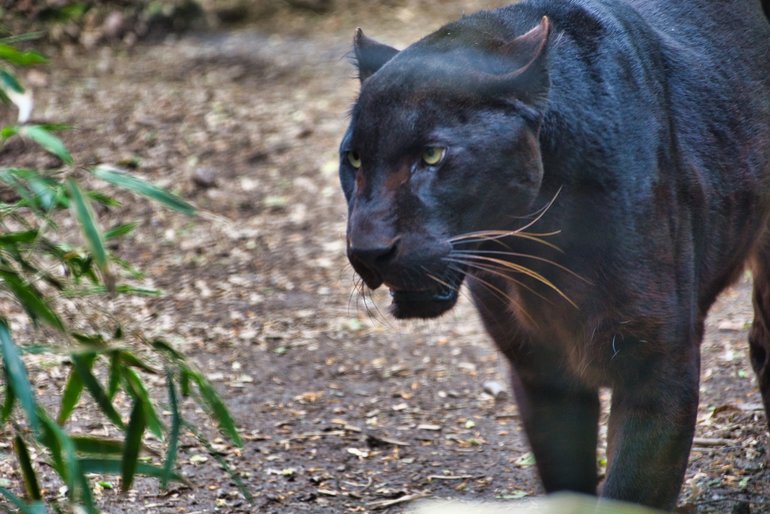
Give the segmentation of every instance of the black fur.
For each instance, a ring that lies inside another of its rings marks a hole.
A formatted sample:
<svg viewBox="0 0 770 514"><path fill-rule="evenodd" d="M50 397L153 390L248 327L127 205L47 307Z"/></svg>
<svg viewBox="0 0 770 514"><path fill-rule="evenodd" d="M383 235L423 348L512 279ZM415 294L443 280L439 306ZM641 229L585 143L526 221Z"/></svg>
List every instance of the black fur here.
<svg viewBox="0 0 770 514"><path fill-rule="evenodd" d="M392 289L396 317L434 317L454 306L458 286L466 279L487 330L512 364L512 381L545 490L597 491L596 456L599 387L613 388L608 473L600 494L671 510L676 503L692 439L698 400L699 350L705 316L716 297L750 263L755 279L755 319L750 338L752 359L766 407L770 411L770 30L768 0L679 1L663 0L527 0L503 9L471 15L444 27L399 53L358 33L355 46L362 86L341 151L341 182L349 204L348 253L352 264L370 288L385 284ZM426 147L447 149L441 162L430 166L420 158ZM350 155L361 158L360 170L352 167Z"/></svg>

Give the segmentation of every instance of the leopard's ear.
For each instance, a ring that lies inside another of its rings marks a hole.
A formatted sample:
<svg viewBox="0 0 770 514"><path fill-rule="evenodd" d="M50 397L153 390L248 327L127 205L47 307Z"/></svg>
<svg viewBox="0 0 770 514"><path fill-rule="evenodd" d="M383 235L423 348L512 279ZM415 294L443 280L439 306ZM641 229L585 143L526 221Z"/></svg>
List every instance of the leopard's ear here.
<svg viewBox="0 0 770 514"><path fill-rule="evenodd" d="M547 55L549 36L551 32L551 23L548 17L544 15L539 24L524 34L515 38L501 47L499 51L503 56L508 57L515 67L512 71L498 75L488 76L486 82L487 90L494 94L515 95L522 100L531 104L536 104L547 96L550 84L547 62Z"/></svg>
<svg viewBox="0 0 770 514"><path fill-rule="evenodd" d="M355 32L354 41L354 52L359 74L359 78L362 83L379 69L394 56L399 52L396 49L367 37L359 27Z"/></svg>

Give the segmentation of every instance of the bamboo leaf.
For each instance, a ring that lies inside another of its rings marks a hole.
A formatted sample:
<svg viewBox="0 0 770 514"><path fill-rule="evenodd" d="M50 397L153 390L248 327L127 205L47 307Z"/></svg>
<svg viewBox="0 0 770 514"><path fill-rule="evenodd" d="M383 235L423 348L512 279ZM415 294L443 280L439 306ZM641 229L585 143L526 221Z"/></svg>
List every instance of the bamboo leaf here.
<svg viewBox="0 0 770 514"><path fill-rule="evenodd" d="M77 341L94 349L105 349L107 345L102 335L98 334L90 334L75 332L70 333Z"/></svg>
<svg viewBox="0 0 770 514"><path fill-rule="evenodd" d="M144 411L144 419L147 426L154 435L162 440L164 429L163 425L158 417L149 396L148 392L139 376L131 369L124 366L122 370L124 378L132 395L140 402ZM125 359L126 355L124 352L123 356Z"/></svg>
<svg viewBox="0 0 770 514"><path fill-rule="evenodd" d="M73 368L64 389L60 406L60 411L56 421L62 426L74 410L80 398L84 385L82 378L77 371ZM96 359L96 354L88 354L84 356L84 364L91 370Z"/></svg>
<svg viewBox="0 0 770 514"><path fill-rule="evenodd" d="M179 380L180 388L182 396L186 398L190 396L191 392L190 375L186 368L182 368L180 372L180 376Z"/></svg>
<svg viewBox="0 0 770 514"><path fill-rule="evenodd" d="M71 482L69 468L65 463L63 451L59 440L55 432L50 428L48 423L43 419L41 433L39 440L42 445L46 447L51 457L51 461L52 466L62 480L68 484Z"/></svg>
<svg viewBox="0 0 770 514"><path fill-rule="evenodd" d="M49 211L57 207L65 208L68 207L68 201L63 193L62 188L59 183L43 177L32 175L27 179L29 188L34 194L37 201L37 206L41 208L45 211Z"/></svg>
<svg viewBox="0 0 770 514"><path fill-rule="evenodd" d="M95 261L98 267L106 274L108 274L107 263L107 253L104 244L104 236L97 223L90 204L88 200L84 196L76 181L72 179L67 179L67 186L73 203L73 207L75 214L81 225L85 239L92 252Z"/></svg>
<svg viewBox="0 0 770 514"><path fill-rule="evenodd" d="M10 385L10 380L7 373L7 369L4 368L5 388L4 387L5 396L2 407L0 410L0 425L5 424L10 417L14 406L16 397L14 392Z"/></svg>
<svg viewBox="0 0 770 514"><path fill-rule="evenodd" d="M197 385L203 401L217 421L220 429L224 433L240 448L243 444L240 435L239 435L229 411L209 381L199 373L188 369L189 376Z"/></svg>
<svg viewBox="0 0 770 514"><path fill-rule="evenodd" d="M41 31L36 32L28 32L16 35L13 35L0 38L0 44L12 45L17 43L35 40L41 38L45 33Z"/></svg>
<svg viewBox="0 0 770 514"><path fill-rule="evenodd" d="M107 455L122 455L124 451L124 442L121 440L110 439L88 436L72 436L71 438L75 446L77 452L82 454Z"/></svg>
<svg viewBox="0 0 770 514"><path fill-rule="evenodd" d="M59 424L64 425L74 410L80 398L83 388L83 382L78 373L73 369L70 373L69 378L64 389L60 406L60 410L56 420Z"/></svg>
<svg viewBox="0 0 770 514"><path fill-rule="evenodd" d="M75 444L65 431L44 413L41 413L40 418L49 432L49 436L56 441L61 450L63 464L66 470L64 474L60 473L68 487L70 498L81 500L83 509L90 514L98 514L98 510L94 504L88 480L77 456Z"/></svg>
<svg viewBox="0 0 770 514"><path fill-rule="evenodd" d="M169 441L163 468L163 474L161 477L161 488L166 489L169 482L173 475L173 470L175 465L178 449L179 438L182 421L181 414L179 410L178 399L175 386L173 380L173 375L169 372L166 379L169 402L169 406L171 410L171 425L169 435Z"/></svg>
<svg viewBox="0 0 770 514"><path fill-rule="evenodd" d="M196 215L196 209L190 204L178 196L148 182L113 167L107 166L100 166L93 169L93 172L96 177L112 184L129 190L141 195L152 199L162 204L171 209L190 216Z"/></svg>
<svg viewBox="0 0 770 514"><path fill-rule="evenodd" d="M122 460L118 459L108 459L84 458L80 460L80 466L84 473L107 474L120 474L122 469ZM137 461L135 474L157 478L163 477L163 469L159 466L138 462ZM183 478L178 474L174 472L172 479L178 481L183 481Z"/></svg>
<svg viewBox="0 0 770 514"><path fill-rule="evenodd" d="M24 89L18 81L14 75L3 69L0 69L0 88L10 90L20 94L24 93Z"/></svg>
<svg viewBox="0 0 770 514"><path fill-rule="evenodd" d="M60 461L64 468L59 470L59 474L68 487L70 494L74 494L77 489L77 479L78 471L74 445L69 437L64 430L46 415L42 415L40 418L46 429L46 437L42 438L48 448L55 447L60 455Z"/></svg>
<svg viewBox="0 0 770 514"><path fill-rule="evenodd" d="M53 327L63 332L65 331L64 325L56 313L47 304L41 294L32 287L15 272L8 269L0 269L0 277L11 292L34 321L40 320L44 321Z"/></svg>
<svg viewBox="0 0 770 514"><path fill-rule="evenodd" d="M111 290L105 286L97 285L95 286L65 289L62 293L66 298L78 298L92 296L97 296L112 292L123 295L147 297L151 297L155 298L163 296L162 292L156 289L138 287L124 284L113 285Z"/></svg>
<svg viewBox="0 0 770 514"><path fill-rule="evenodd" d="M0 59L13 64L21 66L27 66L46 63L49 60L44 56L36 52L30 51L21 51L10 45L6 44L0 44Z"/></svg>
<svg viewBox="0 0 770 514"><path fill-rule="evenodd" d="M7 376L9 380L6 387L12 389L13 393L18 400L26 414L30 425L33 429L36 435L40 433L40 424L37 411L37 404L34 393L28 375L26 368L20 356L18 349L12 340L10 330L5 319L0 318L0 348L2 349L3 361Z"/></svg>
<svg viewBox="0 0 770 514"><path fill-rule="evenodd" d="M6 168L0 175L0 180L12 186L17 193L32 207L46 211L53 209L55 207L65 207L69 204L62 191L62 187L59 181L43 175L37 170L25 168ZM33 194L29 194L30 190Z"/></svg>
<svg viewBox="0 0 770 514"><path fill-rule="evenodd" d="M11 125L13 126L3 126L0 130L0 139L6 140L13 136L18 134L19 130L19 127Z"/></svg>
<svg viewBox="0 0 770 514"><path fill-rule="evenodd" d="M0 495L2 495L18 509L23 512L23 511L27 505L25 502L11 491L4 487L0 486Z"/></svg>
<svg viewBox="0 0 770 514"><path fill-rule="evenodd" d="M48 511L44 503L38 502L27 503L17 496L11 491L4 487L0 486L0 495L4 496L8 501L16 507L21 514L47 514Z"/></svg>
<svg viewBox="0 0 770 514"><path fill-rule="evenodd" d="M120 237L124 236L133 231L137 227L138 223L132 222L134 223L129 223L118 225L106 231L104 235L105 240L109 240Z"/></svg>
<svg viewBox="0 0 770 514"><path fill-rule="evenodd" d="M105 415L117 426L122 429L126 427L113 405L109 397L105 392L101 385L92 373L88 362L83 355L72 354L71 356L74 368L82 379L85 387L89 392Z"/></svg>
<svg viewBox="0 0 770 514"><path fill-rule="evenodd" d="M110 356L110 365L109 372L108 389L107 393L110 400L112 400L117 392L120 384L121 372L122 364L120 352L113 352Z"/></svg>
<svg viewBox="0 0 770 514"><path fill-rule="evenodd" d="M141 448L143 435L146 427L145 412L142 399L136 398L132 410L129 423L126 432L124 448L122 459L121 473L122 481L121 487L124 492L130 489L134 479L137 467L139 454Z"/></svg>
<svg viewBox="0 0 770 514"><path fill-rule="evenodd" d="M12 232L0 234L0 246L5 246L23 244L28 244L34 242L38 235L38 230L30 230L26 231Z"/></svg>
<svg viewBox="0 0 770 514"><path fill-rule="evenodd" d="M48 510L45 504L41 501L37 501L27 504L21 511L22 514L48 514Z"/></svg>
<svg viewBox="0 0 770 514"><path fill-rule="evenodd" d="M178 351L169 343L161 339L156 339L151 342L152 347L156 350L165 353L170 357L175 360L183 361L185 356Z"/></svg>
<svg viewBox="0 0 770 514"><path fill-rule="evenodd" d="M156 375L160 373L158 370L147 364L138 358L130 352L126 350L119 350L122 361L124 365L135 367L140 369L148 373Z"/></svg>
<svg viewBox="0 0 770 514"><path fill-rule="evenodd" d="M43 149L59 158L66 164L73 164L73 158L60 138L54 135L45 128L39 125L24 125L18 131L19 135L29 138L39 144Z"/></svg>
<svg viewBox="0 0 770 514"><path fill-rule="evenodd" d="M14 448L17 458L22 476L27 497L33 501L38 501L42 499L40 488L35 471L33 467L27 446L22 437L18 433L14 438Z"/></svg>
<svg viewBox="0 0 770 514"><path fill-rule="evenodd" d="M94 202L101 204L107 207L114 208L122 207L123 204L118 200L108 195L98 191L91 190L86 193L87 197Z"/></svg>

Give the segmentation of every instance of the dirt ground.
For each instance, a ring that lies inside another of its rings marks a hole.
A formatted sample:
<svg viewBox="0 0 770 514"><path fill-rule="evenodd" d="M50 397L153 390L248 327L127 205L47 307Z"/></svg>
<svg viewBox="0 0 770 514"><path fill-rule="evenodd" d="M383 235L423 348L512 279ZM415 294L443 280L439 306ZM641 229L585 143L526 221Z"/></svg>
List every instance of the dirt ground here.
<svg viewBox="0 0 770 514"><path fill-rule="evenodd" d="M355 26L362 26L369 35L401 47L462 13L491 3L478 1L419 8L415 2L386 3L327 16L276 17L233 31L190 34L153 45L66 53L49 70L33 74L37 119L76 125L65 137L79 164L109 163L135 167L135 172L183 195L209 214L192 221L134 200L123 214L126 220L141 219L143 231L115 250L145 267L150 283L166 291L164 298L134 301L131 316L191 354L228 402L247 442L243 449L214 445L241 476L255 501L249 505L231 479L203 451L182 447L181 469L194 488L180 484L162 492L153 481L142 480L128 496L106 488L98 493L105 513L127 512L400 513L416 498L514 499L541 494L511 395L489 393L496 385L507 389L505 364L492 347L467 301L439 321L402 323L387 317L388 295L375 294L374 303L365 303L354 290L354 274L344 257L345 206L337 181L337 147L357 85L346 57ZM749 277L723 295L709 319L705 343L698 431L681 498L684 512L770 512L767 427L747 355L747 328L751 318Z"/></svg>

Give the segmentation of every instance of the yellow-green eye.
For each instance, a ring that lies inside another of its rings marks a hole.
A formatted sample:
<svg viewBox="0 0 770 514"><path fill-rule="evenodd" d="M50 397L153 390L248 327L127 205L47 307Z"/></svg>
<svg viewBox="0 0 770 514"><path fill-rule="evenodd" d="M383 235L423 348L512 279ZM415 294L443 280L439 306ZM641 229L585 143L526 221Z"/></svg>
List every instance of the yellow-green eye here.
<svg viewBox="0 0 770 514"><path fill-rule="evenodd" d="M446 149L444 147L430 146L425 148L422 155L422 159L424 163L430 166L434 166L442 161L446 153Z"/></svg>
<svg viewBox="0 0 770 514"><path fill-rule="evenodd" d="M360 156L357 152L353 151L347 151L347 159L349 163L353 168L358 169L360 168L362 164Z"/></svg>

